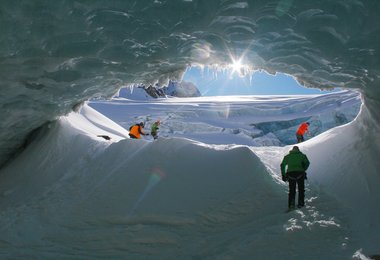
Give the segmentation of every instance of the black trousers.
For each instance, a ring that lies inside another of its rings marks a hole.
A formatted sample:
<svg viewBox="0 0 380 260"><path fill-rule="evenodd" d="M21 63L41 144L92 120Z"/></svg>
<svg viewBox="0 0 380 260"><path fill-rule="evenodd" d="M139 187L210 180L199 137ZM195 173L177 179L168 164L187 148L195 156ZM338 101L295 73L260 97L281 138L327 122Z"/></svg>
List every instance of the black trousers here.
<svg viewBox="0 0 380 260"><path fill-rule="evenodd" d="M304 142L304 138L303 135L297 134L296 133L297 143L299 143Z"/></svg>
<svg viewBox="0 0 380 260"><path fill-rule="evenodd" d="M295 205L296 186L298 186L298 206L303 208L304 204L305 190L304 188L305 172L288 172L287 174L289 185L288 203L288 207L294 207Z"/></svg>

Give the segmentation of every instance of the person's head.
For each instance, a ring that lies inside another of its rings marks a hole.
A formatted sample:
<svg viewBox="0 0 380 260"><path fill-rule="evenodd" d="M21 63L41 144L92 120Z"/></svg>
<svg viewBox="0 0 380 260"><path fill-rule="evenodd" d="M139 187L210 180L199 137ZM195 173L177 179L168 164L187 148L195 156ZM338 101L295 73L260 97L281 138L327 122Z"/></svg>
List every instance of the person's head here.
<svg viewBox="0 0 380 260"><path fill-rule="evenodd" d="M157 120L156 122L159 126L160 124L160 120Z"/></svg>
<svg viewBox="0 0 380 260"><path fill-rule="evenodd" d="M296 151L300 151L298 146L293 146L293 149L291 150Z"/></svg>
<svg viewBox="0 0 380 260"><path fill-rule="evenodd" d="M308 122L305 123L308 125L310 125L310 123Z"/></svg>
<svg viewBox="0 0 380 260"><path fill-rule="evenodd" d="M144 127L144 123L142 122L141 122L138 124L142 127Z"/></svg>

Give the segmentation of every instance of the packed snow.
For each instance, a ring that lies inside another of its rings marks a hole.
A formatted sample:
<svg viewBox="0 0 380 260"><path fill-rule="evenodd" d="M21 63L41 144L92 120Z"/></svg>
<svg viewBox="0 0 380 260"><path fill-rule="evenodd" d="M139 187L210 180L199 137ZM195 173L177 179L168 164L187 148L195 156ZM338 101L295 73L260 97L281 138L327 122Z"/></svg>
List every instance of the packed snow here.
<svg viewBox="0 0 380 260"><path fill-rule="evenodd" d="M191 258L254 259L344 259L352 257L363 259L378 252L378 209L368 211L354 207L358 199L374 203L380 198L375 190L370 192L373 198L356 190L355 194L346 191L364 180L364 176L354 178L354 172L347 170L345 179L331 177L330 173L344 167L344 163L333 156L339 150L338 156L356 160L342 142L355 137L358 120L323 132L299 145L311 161L306 191L306 208L287 213L287 185L280 180L279 165L282 158L293 145L275 146L254 145L251 139L226 131L217 134L208 132L221 129L213 125L219 120L225 129L238 122L242 129L252 123L293 121L306 116L316 119L329 114L325 106L319 105L323 96L310 96L195 98L183 99L173 98L151 102L116 98L110 102L92 101L84 105L80 110L47 125L35 134L26 150L2 170L0 189L2 195L0 219L0 257L7 258L78 258L186 259ZM129 139L126 127L133 121L146 120L146 128L159 115L163 126L159 131L160 137L154 141L148 135L139 140ZM344 92L325 96L331 111L338 111L344 103L351 103L344 109L346 114L354 113L355 105L360 105L360 97L357 93ZM220 105L229 106L229 116L220 112ZM183 132L183 125L192 130ZM295 105L284 112L291 102ZM209 142L201 142L214 135Z"/></svg>

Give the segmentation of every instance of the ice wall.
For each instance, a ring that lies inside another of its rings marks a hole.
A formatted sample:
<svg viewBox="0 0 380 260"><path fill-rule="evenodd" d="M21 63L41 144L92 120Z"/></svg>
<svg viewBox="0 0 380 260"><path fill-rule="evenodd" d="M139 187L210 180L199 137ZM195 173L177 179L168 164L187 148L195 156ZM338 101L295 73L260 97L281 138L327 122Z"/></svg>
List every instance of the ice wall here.
<svg viewBox="0 0 380 260"><path fill-rule="evenodd" d="M242 62L252 69L264 69L273 73L277 71L293 75L305 85L323 88L335 87L356 88L362 90L368 116L361 119L365 125L372 125L370 129L377 129L380 120L377 114L380 96L378 89L379 47L379 19L380 4L377 0L335 1L324 0L294 1L283 0L277 1L256 0L248 1L235 0L225 1L217 0L203 1L199 0L167 1L146 0L138 1L97 0L91 1L52 1L44 0L32 1L22 0L18 1L2 0L0 7L0 65L1 85L0 104L2 111L0 118L0 164L4 163L23 143L27 134L47 121L54 120L57 116L68 112L83 100L99 95L110 96L122 85L129 83L165 81L169 78L180 79L184 69L190 64L211 65L218 64L222 66L231 63L233 58L242 58ZM367 136L366 131L358 133Z"/></svg>

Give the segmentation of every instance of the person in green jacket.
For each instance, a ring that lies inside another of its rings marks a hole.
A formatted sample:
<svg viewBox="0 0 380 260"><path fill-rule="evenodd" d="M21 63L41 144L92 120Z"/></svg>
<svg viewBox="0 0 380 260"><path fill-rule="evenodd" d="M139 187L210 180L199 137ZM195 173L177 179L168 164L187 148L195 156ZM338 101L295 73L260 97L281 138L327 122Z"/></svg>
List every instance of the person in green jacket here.
<svg viewBox="0 0 380 260"><path fill-rule="evenodd" d="M297 207L301 209L304 205L304 181L307 177L306 176L306 171L309 167L310 163L306 155L300 151L298 146L294 146L293 148L283 159L280 166L281 168L282 180L289 183L288 205L289 209L294 209L295 205L296 185L298 185L298 203Z"/></svg>
<svg viewBox="0 0 380 260"><path fill-rule="evenodd" d="M152 124L151 129L151 134L155 140L156 139L158 138L157 132L159 128L160 122L160 120L158 120Z"/></svg>

